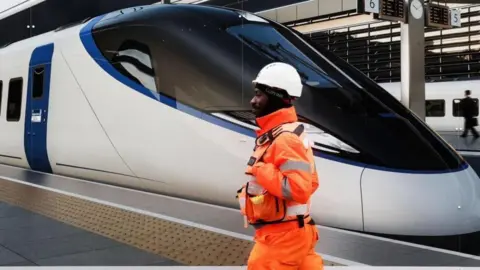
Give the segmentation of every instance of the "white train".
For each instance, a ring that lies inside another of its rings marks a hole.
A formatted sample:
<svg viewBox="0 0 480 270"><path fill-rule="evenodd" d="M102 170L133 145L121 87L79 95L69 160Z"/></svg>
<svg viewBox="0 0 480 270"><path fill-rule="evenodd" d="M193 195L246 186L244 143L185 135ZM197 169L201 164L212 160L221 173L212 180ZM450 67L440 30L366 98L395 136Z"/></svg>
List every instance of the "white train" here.
<svg viewBox="0 0 480 270"><path fill-rule="evenodd" d="M360 231L402 235L451 235L468 233L480 230L480 179L468 164L432 130L414 116L391 95L350 65L322 48L316 48L298 33L275 23L241 11L196 5L152 5L122 10L14 43L0 49L0 97L0 163L35 170L146 190L236 208L235 192L245 180L244 169L253 149L255 124L252 120L249 102L254 93L250 82L263 66L274 61L283 61L295 65L303 77L305 88L296 105L299 116L315 143L316 163L319 171L320 187L313 197L312 215L319 224Z"/></svg>
<svg viewBox="0 0 480 270"><path fill-rule="evenodd" d="M477 104L477 117L478 115L478 101L480 97L480 80L466 80L468 81L450 82L443 82L427 83L425 87L426 101L426 107L427 116L425 120L428 125L436 131L441 132L463 132L464 126L464 120L461 116L459 105L461 99L464 98L464 94L465 90L471 90L471 96ZM400 100L401 90L401 83L390 83L380 84L382 87L399 100Z"/></svg>

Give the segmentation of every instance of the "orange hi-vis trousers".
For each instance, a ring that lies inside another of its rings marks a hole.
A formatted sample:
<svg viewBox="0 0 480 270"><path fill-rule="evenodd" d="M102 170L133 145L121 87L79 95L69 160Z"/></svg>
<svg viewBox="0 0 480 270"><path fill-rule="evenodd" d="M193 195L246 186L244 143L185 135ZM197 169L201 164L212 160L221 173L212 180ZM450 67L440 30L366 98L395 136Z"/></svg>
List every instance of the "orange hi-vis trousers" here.
<svg viewBox="0 0 480 270"><path fill-rule="evenodd" d="M286 230L282 230L272 231L273 230L257 231L255 238L255 244L249 256L247 270L281 270L285 269L306 270L323 270L323 258L315 252L315 246L319 238L317 229L314 225L306 224L302 229L298 227Z"/></svg>

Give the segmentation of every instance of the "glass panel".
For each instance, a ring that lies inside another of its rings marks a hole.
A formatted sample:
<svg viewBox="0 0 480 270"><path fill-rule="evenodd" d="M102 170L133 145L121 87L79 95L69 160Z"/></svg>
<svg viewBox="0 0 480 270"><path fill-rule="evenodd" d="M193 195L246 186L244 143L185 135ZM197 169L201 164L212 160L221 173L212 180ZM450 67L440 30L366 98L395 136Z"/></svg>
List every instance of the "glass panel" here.
<svg viewBox="0 0 480 270"><path fill-rule="evenodd" d="M425 101L426 111L426 116L429 117L444 117L445 115L445 100L427 100Z"/></svg>
<svg viewBox="0 0 480 270"><path fill-rule="evenodd" d="M21 78L18 78L10 80L9 87L8 103L7 112L7 121L12 122L18 122L20 118L21 112L22 95L23 79Z"/></svg>
<svg viewBox="0 0 480 270"><path fill-rule="evenodd" d="M462 114L460 106L461 100L462 99L454 99L452 104L453 108L452 114L456 117L462 117ZM473 98L472 99L476 105L474 113L474 116L478 116L479 114L479 99Z"/></svg>

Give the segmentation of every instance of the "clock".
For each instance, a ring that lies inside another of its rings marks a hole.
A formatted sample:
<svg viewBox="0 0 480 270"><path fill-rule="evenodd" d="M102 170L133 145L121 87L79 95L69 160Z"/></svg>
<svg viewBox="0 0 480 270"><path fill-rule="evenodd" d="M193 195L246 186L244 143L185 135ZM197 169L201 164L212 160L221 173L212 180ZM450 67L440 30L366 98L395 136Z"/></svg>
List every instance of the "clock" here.
<svg viewBox="0 0 480 270"><path fill-rule="evenodd" d="M424 9L423 3L419 0L412 0L410 6L410 11L412 15L415 19L421 19L423 15Z"/></svg>

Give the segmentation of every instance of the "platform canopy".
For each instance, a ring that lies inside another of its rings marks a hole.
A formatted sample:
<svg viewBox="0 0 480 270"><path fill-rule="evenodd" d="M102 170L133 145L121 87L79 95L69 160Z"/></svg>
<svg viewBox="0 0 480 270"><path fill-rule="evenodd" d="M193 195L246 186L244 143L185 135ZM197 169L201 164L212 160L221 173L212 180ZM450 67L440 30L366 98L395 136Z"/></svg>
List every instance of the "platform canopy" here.
<svg viewBox="0 0 480 270"><path fill-rule="evenodd" d="M480 2L480 0L448 0L445 2L450 3L467 4L479 4ZM441 4L443 2L442 0Z"/></svg>
<svg viewBox="0 0 480 270"><path fill-rule="evenodd" d="M116 10L133 6L161 3L166 0L49 0L0 0L0 46L53 30L57 27ZM293 22L342 13L355 13L357 8L357 0L236 0L169 0L170 3L175 3L222 6L244 10L255 13L278 22L287 24ZM480 3L480 0L446 0L447 2L457 4ZM440 3L445 3L445 0L441 0Z"/></svg>

